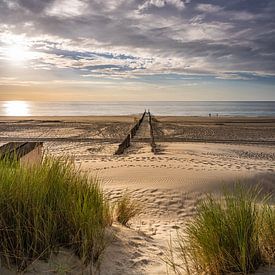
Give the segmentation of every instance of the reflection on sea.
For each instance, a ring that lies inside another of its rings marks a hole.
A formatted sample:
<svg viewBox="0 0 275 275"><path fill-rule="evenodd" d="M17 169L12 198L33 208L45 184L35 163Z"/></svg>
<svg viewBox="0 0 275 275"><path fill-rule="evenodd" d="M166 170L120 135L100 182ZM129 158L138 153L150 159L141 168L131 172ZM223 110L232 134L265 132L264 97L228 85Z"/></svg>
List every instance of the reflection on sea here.
<svg viewBox="0 0 275 275"><path fill-rule="evenodd" d="M30 108L29 103L28 103L24 101L8 101L3 104L4 110L5 115L8 116L27 116L31 115L30 112Z"/></svg>

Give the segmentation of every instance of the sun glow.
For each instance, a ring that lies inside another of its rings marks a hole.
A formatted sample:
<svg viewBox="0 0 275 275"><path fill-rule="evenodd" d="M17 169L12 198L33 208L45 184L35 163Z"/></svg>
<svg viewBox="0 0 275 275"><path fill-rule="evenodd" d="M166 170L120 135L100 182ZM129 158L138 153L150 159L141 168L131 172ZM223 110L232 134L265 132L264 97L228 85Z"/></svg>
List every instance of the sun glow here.
<svg viewBox="0 0 275 275"><path fill-rule="evenodd" d="M4 106L5 112L7 116L29 116L30 114L29 110L29 106L27 102L21 101L9 101L4 104Z"/></svg>
<svg viewBox="0 0 275 275"><path fill-rule="evenodd" d="M22 45L13 45L9 47L8 47L5 52L7 59L13 61L17 62L21 62L27 60L31 58L31 53L26 46Z"/></svg>
<svg viewBox="0 0 275 275"><path fill-rule="evenodd" d="M0 36L0 40L2 40L4 44L4 45L1 51L6 60L11 62L14 63L21 63L27 60L35 58L35 54L36 53L31 50L31 41L23 35L15 35L8 33L9 34L5 33L1 35Z"/></svg>

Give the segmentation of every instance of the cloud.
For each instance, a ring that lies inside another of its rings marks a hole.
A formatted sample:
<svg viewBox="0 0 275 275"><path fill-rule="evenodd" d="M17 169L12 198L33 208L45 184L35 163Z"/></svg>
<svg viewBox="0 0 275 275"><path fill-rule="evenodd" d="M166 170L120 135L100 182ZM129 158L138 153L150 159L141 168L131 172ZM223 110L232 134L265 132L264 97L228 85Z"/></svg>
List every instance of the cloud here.
<svg viewBox="0 0 275 275"><path fill-rule="evenodd" d="M191 1L173 0L108 0L104 1L96 0L73 0L69 1L59 0L2 0L0 4L0 66L4 69L8 62L4 57L3 51L8 47L10 42L21 37L23 41L15 43L24 43L33 54L31 59L25 65L28 69L37 71L52 70L57 74L60 69L62 78L65 70L69 75L73 74L80 79L91 77L135 79L140 79L147 75L169 75L173 73L183 75L210 75L219 78L246 80L251 79L241 73L245 72L255 75L275 75L275 37L274 33L275 25L275 5L273 0L252 1L233 0L205 1L195 0Z"/></svg>
<svg viewBox="0 0 275 275"><path fill-rule="evenodd" d="M202 12L209 13L213 13L221 11L223 8L219 6L210 4L198 4L197 6L197 10Z"/></svg>
<svg viewBox="0 0 275 275"><path fill-rule="evenodd" d="M17 3L17 5L22 7L30 11L35 13L39 13L43 11L49 5L55 1L53 0L18 0L17 2L13 0L12 0L9 2Z"/></svg>
<svg viewBox="0 0 275 275"><path fill-rule="evenodd" d="M87 6L87 3L83 1L77 0L70 0L69 4L68 5L68 1L64 0L54 1L50 6L48 6L45 12L49 16L66 17L70 17L79 16L85 13L85 10Z"/></svg>
<svg viewBox="0 0 275 275"><path fill-rule="evenodd" d="M151 7L163 8L163 7L167 6L171 6L176 8L177 9L181 10L185 7L184 2L183 0L147 0L140 6L140 10L147 9Z"/></svg>

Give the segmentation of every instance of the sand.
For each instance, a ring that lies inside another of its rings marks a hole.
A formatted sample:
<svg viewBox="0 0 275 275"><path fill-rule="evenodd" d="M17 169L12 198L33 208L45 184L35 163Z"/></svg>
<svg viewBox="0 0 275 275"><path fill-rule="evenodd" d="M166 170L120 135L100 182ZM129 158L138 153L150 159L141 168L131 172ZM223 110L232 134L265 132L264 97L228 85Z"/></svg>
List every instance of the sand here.
<svg viewBox="0 0 275 275"><path fill-rule="evenodd" d="M142 206L142 213L132 220L129 228L123 227L115 223L111 230L115 235L102 258L101 274L167 274L167 267L163 260L170 238L174 238L178 229L184 226L189 219L195 215L197 202L208 192L219 194L224 186L231 188L236 181L241 181L248 185L262 184L264 192L275 192L275 118L234 118L156 117L153 123L158 152L157 154L151 153L149 125L144 123L124 155L114 155L117 146L140 115L125 117L40 118L16 119L0 119L0 144L10 141L27 140L35 140L44 141L44 147L47 152L56 155L71 155L79 168L101 178L105 194L114 202L127 190ZM29 270L29 274L37 274L47 271L49 275L60 266L64 266L74 274L91 274L91 269L81 270L81 264L66 250L59 258L55 258L47 264L35 263ZM263 270L263 274L271 274L275 270Z"/></svg>

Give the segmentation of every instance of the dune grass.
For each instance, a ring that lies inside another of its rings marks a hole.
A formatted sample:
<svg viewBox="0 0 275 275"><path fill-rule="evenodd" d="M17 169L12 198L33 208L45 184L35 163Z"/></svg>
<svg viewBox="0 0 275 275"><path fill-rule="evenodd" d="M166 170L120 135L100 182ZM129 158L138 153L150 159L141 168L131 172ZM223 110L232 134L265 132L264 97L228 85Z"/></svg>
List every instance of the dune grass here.
<svg viewBox="0 0 275 275"><path fill-rule="evenodd" d="M118 222L125 226L127 226L128 225L130 220L139 214L141 210L140 205L138 202L132 199L131 198L130 194L126 192L126 193L123 194L121 198L117 200L116 205L116 218Z"/></svg>
<svg viewBox="0 0 275 275"><path fill-rule="evenodd" d="M260 244L262 256L264 262L270 265L275 264L275 209L270 206L266 205L262 212L263 217L262 219L262 223L260 226Z"/></svg>
<svg viewBox="0 0 275 275"><path fill-rule="evenodd" d="M225 192L223 197L217 199L210 195L199 204L195 218L178 234L175 243L171 243L167 263L173 269L175 273L180 274L184 271L189 274L223 274L230 273L247 274L256 270L260 265L269 264L274 264L275 238L275 210L267 202L267 198L260 200L260 188L246 189L239 185L234 188L233 193Z"/></svg>
<svg viewBox="0 0 275 275"><path fill-rule="evenodd" d="M110 224L109 205L105 200L99 182L96 178L91 178L77 170L69 159L64 158L56 159L46 157L41 165L26 167L20 165L16 161L0 160L0 254L2 262L10 267L14 265L20 270L24 270L34 259L46 259L54 252L58 252L59 247L64 247L72 249L76 255L80 257L84 264L97 262L105 247L105 229Z"/></svg>

